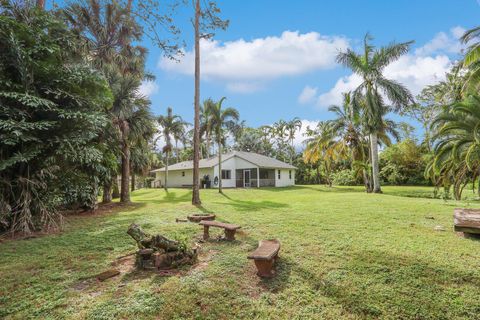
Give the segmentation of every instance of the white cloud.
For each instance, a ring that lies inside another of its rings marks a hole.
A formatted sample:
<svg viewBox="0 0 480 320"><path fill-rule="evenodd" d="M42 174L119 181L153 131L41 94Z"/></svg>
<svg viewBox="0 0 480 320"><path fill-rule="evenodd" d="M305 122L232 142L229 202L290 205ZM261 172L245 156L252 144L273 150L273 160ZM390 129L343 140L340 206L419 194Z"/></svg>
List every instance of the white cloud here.
<svg viewBox="0 0 480 320"><path fill-rule="evenodd" d="M457 54L461 52L464 47L459 40L461 36L465 33L465 29L459 26L450 29L448 33L444 32L440 32L435 35L433 39L428 42L423 46L415 50L415 54L419 56L423 56L435 54L443 54L447 53Z"/></svg>
<svg viewBox="0 0 480 320"><path fill-rule="evenodd" d="M337 105L341 104L342 100L342 93L347 92L354 90L357 86L361 84L362 81L359 75L352 74L351 75L343 77L339 79L331 90L325 93L321 94L318 98L316 102L317 106L322 107L328 107L331 105Z"/></svg>
<svg viewBox="0 0 480 320"><path fill-rule="evenodd" d="M201 40L201 64L202 76L209 80L226 82L228 89L239 92L251 92L257 90L270 80L286 76L300 75L318 70L330 69L336 67L335 58L339 50L345 50L348 46L348 41L345 37L329 36L324 36L316 32L302 34L298 32L286 31L280 35L254 39L250 41L240 39L235 41L223 42L212 40ZM160 59L158 65L163 70L192 76L194 72L194 51L185 51L180 63L164 58Z"/></svg>
<svg viewBox="0 0 480 320"><path fill-rule="evenodd" d="M299 132L296 133L294 140L294 145L297 150L298 150L304 147L303 141L308 138L304 136L306 132L308 127L310 127L310 129L314 129L317 125L319 121L313 120L302 119L302 126Z"/></svg>
<svg viewBox="0 0 480 320"><path fill-rule="evenodd" d="M157 84L153 81L144 81L139 88L139 93L147 97L152 96L150 95L156 94L159 90L159 88Z"/></svg>
<svg viewBox="0 0 480 320"><path fill-rule="evenodd" d="M315 87L315 88L309 86L305 86L298 98L298 102L302 104L306 104L310 103L315 100L315 98L317 94L318 88Z"/></svg>

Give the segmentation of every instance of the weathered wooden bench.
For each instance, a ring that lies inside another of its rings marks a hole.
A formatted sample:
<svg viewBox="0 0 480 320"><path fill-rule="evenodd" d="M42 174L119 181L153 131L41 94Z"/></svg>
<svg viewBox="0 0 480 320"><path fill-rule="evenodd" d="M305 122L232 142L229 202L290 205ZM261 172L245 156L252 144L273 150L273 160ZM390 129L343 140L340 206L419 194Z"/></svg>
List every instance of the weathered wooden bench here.
<svg viewBox="0 0 480 320"><path fill-rule="evenodd" d="M210 227L214 227L223 228L225 233L225 236L226 240L231 241L235 240L235 234L237 229L241 228L241 226L233 224L224 223L216 221L203 220L198 223L201 225L203 225L204 229L203 239L205 240L209 239L209 229Z"/></svg>
<svg viewBox="0 0 480 320"><path fill-rule="evenodd" d="M247 259L253 259L258 271L257 276L269 278L274 276L273 268L275 263L278 258L278 254L280 249L280 242L275 239L271 240L261 240L258 247L255 251L248 255Z"/></svg>
<svg viewBox="0 0 480 320"><path fill-rule="evenodd" d="M480 210L476 209L464 209L458 208L454 210L454 230L457 232L461 232L469 234L480 234Z"/></svg>

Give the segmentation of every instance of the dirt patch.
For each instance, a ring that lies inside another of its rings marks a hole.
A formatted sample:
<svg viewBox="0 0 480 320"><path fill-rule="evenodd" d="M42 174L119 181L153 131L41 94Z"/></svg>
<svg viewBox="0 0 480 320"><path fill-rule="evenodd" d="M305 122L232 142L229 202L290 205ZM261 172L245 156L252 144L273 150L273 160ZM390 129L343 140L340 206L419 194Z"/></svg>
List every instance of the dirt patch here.
<svg viewBox="0 0 480 320"><path fill-rule="evenodd" d="M189 270L188 274L192 274L198 272L200 272L206 269L209 263L213 258L219 251L217 250L210 250L204 253L200 253L198 257L198 262Z"/></svg>
<svg viewBox="0 0 480 320"><path fill-rule="evenodd" d="M111 263L112 267L115 267L115 269L119 270L121 274L129 273L135 271L135 255L134 253L129 255L121 257L117 259Z"/></svg>

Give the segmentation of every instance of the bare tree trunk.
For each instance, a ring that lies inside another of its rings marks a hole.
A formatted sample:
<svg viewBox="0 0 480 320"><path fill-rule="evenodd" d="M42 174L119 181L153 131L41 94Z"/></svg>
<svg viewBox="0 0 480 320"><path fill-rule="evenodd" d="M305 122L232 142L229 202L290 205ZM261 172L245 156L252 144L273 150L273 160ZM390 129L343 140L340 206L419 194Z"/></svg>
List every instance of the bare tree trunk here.
<svg viewBox="0 0 480 320"><path fill-rule="evenodd" d="M131 190L132 192L135 191L136 187L136 182L135 175L131 169Z"/></svg>
<svg viewBox="0 0 480 320"><path fill-rule="evenodd" d="M121 179L120 202L130 202L129 182L130 172L130 151L127 139L128 133L127 123L123 122L121 125L122 139L122 161L121 166L122 174Z"/></svg>
<svg viewBox="0 0 480 320"><path fill-rule="evenodd" d="M175 139L175 147L176 159L177 163L180 162L179 159L179 152L178 143L178 139Z"/></svg>
<svg viewBox="0 0 480 320"><path fill-rule="evenodd" d="M222 186L222 164L221 166L222 158L222 148L221 143L222 142L218 141L218 153L219 165L218 163L219 169L219 193L223 193Z"/></svg>
<svg viewBox="0 0 480 320"><path fill-rule="evenodd" d="M37 0L36 2L36 6L39 8L44 9L45 7L45 0Z"/></svg>
<svg viewBox="0 0 480 320"><path fill-rule="evenodd" d="M192 203L194 205L200 205L201 203L199 189L199 165L200 129L200 125L199 121L200 113L199 107L200 101L200 49L199 42L200 38L199 21L201 12L200 11L200 0L196 0L195 9L195 82L194 105L194 150L193 173Z"/></svg>
<svg viewBox="0 0 480 320"><path fill-rule="evenodd" d="M104 183L103 189L102 202L105 203L110 203L112 200L112 183L111 181Z"/></svg>
<svg viewBox="0 0 480 320"><path fill-rule="evenodd" d="M371 152L372 168L373 190L374 193L379 193L383 192L381 190L379 174L379 164L378 143L378 139L376 131L375 133L370 133Z"/></svg>
<svg viewBox="0 0 480 320"><path fill-rule="evenodd" d="M207 129L206 136L206 158L209 158L210 154L210 136L208 131L208 127Z"/></svg>
<svg viewBox="0 0 480 320"><path fill-rule="evenodd" d="M112 181L112 199L118 199L120 196L118 182L118 176L115 176Z"/></svg>
<svg viewBox="0 0 480 320"><path fill-rule="evenodd" d="M167 150L166 155L166 161L165 172L164 183L164 187L165 191L168 191L168 173L169 157L169 153Z"/></svg>

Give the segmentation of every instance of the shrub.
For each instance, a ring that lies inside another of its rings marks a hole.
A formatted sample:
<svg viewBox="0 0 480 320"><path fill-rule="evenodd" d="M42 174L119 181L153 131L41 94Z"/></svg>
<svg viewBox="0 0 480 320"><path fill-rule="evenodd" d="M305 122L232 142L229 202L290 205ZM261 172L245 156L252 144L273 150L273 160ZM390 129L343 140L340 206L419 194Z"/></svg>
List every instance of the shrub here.
<svg viewBox="0 0 480 320"><path fill-rule="evenodd" d="M333 184L336 185L342 186L355 185L357 184L357 180L354 171L350 169L344 169L339 171L338 171L333 174Z"/></svg>

